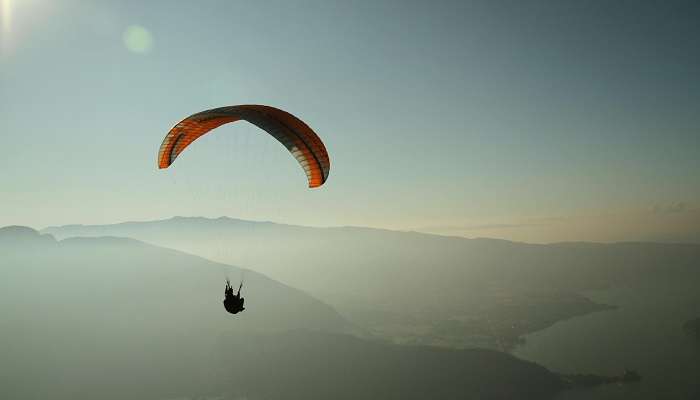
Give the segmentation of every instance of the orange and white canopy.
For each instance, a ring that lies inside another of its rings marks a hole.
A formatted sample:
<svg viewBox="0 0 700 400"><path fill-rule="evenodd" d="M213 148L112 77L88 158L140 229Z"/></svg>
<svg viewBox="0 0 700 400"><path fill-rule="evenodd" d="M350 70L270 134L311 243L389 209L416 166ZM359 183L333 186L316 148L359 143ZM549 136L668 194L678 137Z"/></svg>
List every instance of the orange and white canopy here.
<svg viewBox="0 0 700 400"><path fill-rule="evenodd" d="M189 116L174 126L165 137L160 147L158 158L158 165L161 169L169 167L181 152L197 139L223 124L243 120L253 124L264 130L284 145L300 164L307 175L309 187L314 188L323 185L328 177L330 166L329 156L322 141L308 125L290 113L273 107L261 105L238 105L207 110Z"/></svg>

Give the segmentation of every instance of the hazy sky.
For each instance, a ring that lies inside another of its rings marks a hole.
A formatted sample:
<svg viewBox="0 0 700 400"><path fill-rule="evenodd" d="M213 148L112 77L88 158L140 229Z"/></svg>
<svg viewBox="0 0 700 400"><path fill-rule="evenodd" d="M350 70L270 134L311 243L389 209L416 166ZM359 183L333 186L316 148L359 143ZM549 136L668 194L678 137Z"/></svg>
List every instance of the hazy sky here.
<svg viewBox="0 0 700 400"><path fill-rule="evenodd" d="M359 225L533 241L584 240L700 240L700 3L696 1L477 1L342 1L186 1L0 0L0 135L0 225L19 224L37 227L70 223L104 223L185 215L228 216L311 225ZM161 140L172 125L196 110L243 103L267 104L288 110L309 123L327 144L332 164L329 180L322 189L308 190L303 172L280 144L246 123L228 125L195 143L169 170L157 171L155 158Z"/></svg>

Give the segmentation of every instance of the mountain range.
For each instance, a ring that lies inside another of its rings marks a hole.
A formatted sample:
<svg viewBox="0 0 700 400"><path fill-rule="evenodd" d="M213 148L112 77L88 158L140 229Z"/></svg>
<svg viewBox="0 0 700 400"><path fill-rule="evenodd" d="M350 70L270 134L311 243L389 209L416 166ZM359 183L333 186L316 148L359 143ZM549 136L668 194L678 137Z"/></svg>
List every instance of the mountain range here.
<svg viewBox="0 0 700 400"><path fill-rule="evenodd" d="M241 265L303 290L331 305L345 317L371 334L390 339L398 343L435 344L453 347L489 347L508 350L521 341L523 335L545 328L559 321L592 312L608 310L611 306L590 301L586 296L588 290L619 286L633 287L644 282L695 279L700 278L700 244L624 243L579 243L529 244L490 239L470 239L418 233L354 227L317 228L227 218L175 217L165 220L89 226L75 225L48 228L41 231L60 238L113 236L128 237L194 254L220 262Z"/></svg>
<svg viewBox="0 0 700 400"><path fill-rule="evenodd" d="M493 350L456 350L422 346L403 346L346 335L350 325L329 306L298 290L254 272L131 239L110 237L57 239L25 227L0 228L0 350L0 398L105 399L188 399L192 398L231 399L303 399L307 398L366 399L481 398L486 399L549 399L570 386L566 378L533 363ZM224 277L245 275L246 311L233 317L224 311L221 301Z"/></svg>

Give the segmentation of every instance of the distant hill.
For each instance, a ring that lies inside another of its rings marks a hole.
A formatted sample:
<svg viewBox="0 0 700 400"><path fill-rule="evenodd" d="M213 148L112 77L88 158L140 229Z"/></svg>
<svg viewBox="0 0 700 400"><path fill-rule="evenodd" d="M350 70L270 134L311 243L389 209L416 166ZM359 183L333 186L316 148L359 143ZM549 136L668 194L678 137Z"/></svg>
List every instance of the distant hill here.
<svg viewBox="0 0 700 400"><path fill-rule="evenodd" d="M56 243L55 238L49 234L41 234L32 228L21 226L8 226L0 228L0 245L5 249L14 245L23 246L38 246L45 245L49 246Z"/></svg>
<svg viewBox="0 0 700 400"><path fill-rule="evenodd" d="M128 237L185 251L218 261L249 266L293 285L311 289L315 292L331 291L380 297L386 286L386 279L392 279L394 288L421 290L446 289L452 295L466 288L480 288L487 282L503 286L528 288L546 285L564 289L583 290L633 282L640 279L655 279L655 275L665 276L695 268L700 249L698 244L623 243L604 244L586 243L527 244L493 239L474 239L356 227L316 228L226 218L176 217L162 221L132 222L109 225L73 225L47 228L41 231L61 238L83 236L111 236ZM454 284L463 285L455 290Z"/></svg>
<svg viewBox="0 0 700 400"><path fill-rule="evenodd" d="M248 309L235 318L225 313L221 304L222 280L225 273L238 278L240 269L129 239L109 237L57 240L27 228L0 228L0 357L0 398L105 399L245 398L286 399L332 398L337 399L422 399L426 398L547 399L567 386L559 376L535 364L493 351L457 351L423 347L391 345L332 333L346 330L347 324L330 307L298 291L251 271L245 271Z"/></svg>
<svg viewBox="0 0 700 400"><path fill-rule="evenodd" d="M35 318L70 318L81 313L90 313L105 319L110 324L131 324L133 319L151 321L154 329L196 330L201 329L220 331L245 327L262 330L315 329L342 331L348 327L347 323L329 306L298 290L270 279L258 273L208 261L202 258L124 238L76 238L59 241L48 235L39 233L28 228L7 227L0 230L0 309L4 310L2 320L16 318L25 321ZM240 277L245 276L244 294L247 311L235 317L226 313L222 305L224 281L227 275L236 283ZM12 306L17 306L19 311L16 315ZM27 309L34 311L27 317Z"/></svg>
<svg viewBox="0 0 700 400"><path fill-rule="evenodd" d="M129 237L195 254L214 260L245 266L302 289L329 303L354 321L368 327L373 333L394 338L401 342L422 343L430 336L429 343L466 346L483 341L487 346L510 347L519 340L520 335L547 327L559 320L610 308L589 301L582 294L587 290L615 286L633 286L641 282L659 282L700 278L700 245L640 243L566 243L539 245L487 239L472 239L354 227L316 228L239 220L224 217L216 219L176 217L168 220L96 226L69 226L48 228L42 231L59 237L111 235Z"/></svg>

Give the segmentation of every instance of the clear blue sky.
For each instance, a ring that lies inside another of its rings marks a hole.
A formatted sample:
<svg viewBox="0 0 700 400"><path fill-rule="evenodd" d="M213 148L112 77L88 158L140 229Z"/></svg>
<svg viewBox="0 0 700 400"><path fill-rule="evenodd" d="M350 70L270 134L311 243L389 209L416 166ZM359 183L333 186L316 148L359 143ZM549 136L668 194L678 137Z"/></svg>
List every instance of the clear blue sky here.
<svg viewBox="0 0 700 400"><path fill-rule="evenodd" d="M0 225L20 224L38 227L70 223L103 223L184 215L228 216L311 225L361 225L532 241L669 239L693 240L700 231L700 129L700 7L698 2L590 1L392 1L312 2L0 0L0 134ZM228 125L196 143L170 170L157 171L154 158L163 135L180 119L202 109L242 103L268 104L288 110L309 123L325 141L333 162L328 183L319 190L307 190L303 172L279 144L246 123Z"/></svg>

